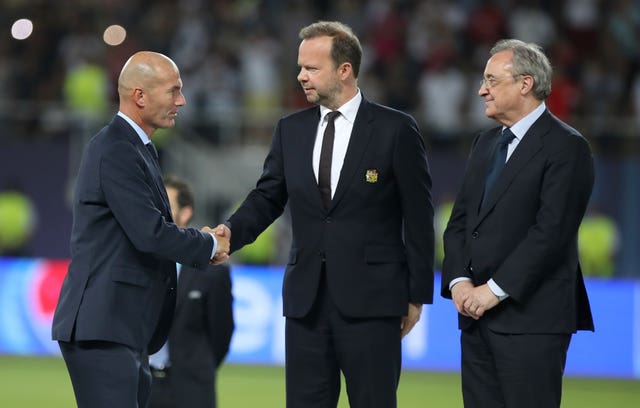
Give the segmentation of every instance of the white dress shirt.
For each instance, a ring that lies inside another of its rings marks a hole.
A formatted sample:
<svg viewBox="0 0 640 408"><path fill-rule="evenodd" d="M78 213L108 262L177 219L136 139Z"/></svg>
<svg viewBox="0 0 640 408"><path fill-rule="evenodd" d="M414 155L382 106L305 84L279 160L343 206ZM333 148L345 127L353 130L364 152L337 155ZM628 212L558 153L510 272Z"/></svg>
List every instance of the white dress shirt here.
<svg viewBox="0 0 640 408"><path fill-rule="evenodd" d="M331 177L331 198L334 196L350 139L354 123L362 98L359 89L357 93L353 98L338 109L340 115L334 119L335 129L335 135L332 158ZM313 167L316 178L318 180L320 157L324 132L328 122L326 115L332 111L324 106L320 106L320 118L313 153Z"/></svg>

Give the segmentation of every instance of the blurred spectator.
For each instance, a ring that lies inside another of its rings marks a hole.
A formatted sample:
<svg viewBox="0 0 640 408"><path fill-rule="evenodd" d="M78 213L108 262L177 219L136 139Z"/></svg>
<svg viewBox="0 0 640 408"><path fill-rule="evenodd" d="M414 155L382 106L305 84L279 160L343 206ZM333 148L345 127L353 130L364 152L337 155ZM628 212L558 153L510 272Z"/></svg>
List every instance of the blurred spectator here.
<svg viewBox="0 0 640 408"><path fill-rule="evenodd" d="M35 228L37 218L34 204L28 196L17 190L5 190L0 192L0 255L11 256L28 256L24 251L24 247Z"/></svg>
<svg viewBox="0 0 640 408"><path fill-rule="evenodd" d="M553 113L577 128L583 129L598 158L610 161L614 176L624 173L622 158L637 157L640 151L640 140L637 136L640 125L640 5L637 0L568 0L560 2L545 0L426 0L326 0L315 2L300 0L209 1L205 0L88 0L81 2L40 2L12 0L0 4L0 21L7 30L16 19L28 17L35 23L32 35L23 41L8 39L0 43L0 121L2 142L69 142L71 176L78 164L73 162L83 138L76 137L79 129L85 136L92 133L77 127L77 112L91 115L115 103L115 84L122 64L135 50L150 49L168 54L181 65L187 103L172 137L187 139L201 150L220 149L267 148L275 118L308 105L295 80L298 29L319 19L347 21L360 37L366 54L361 67L361 85L370 100L411 112L417 118L435 158L453 144L471 144L474 132L493 125L486 117L484 103L475 95L489 46L500 38L511 36L544 44L556 71L548 104ZM118 23L128 30L123 44L108 47L101 39L105 27ZM604 213L612 216L623 231L640 230L638 222L612 205ZM596 183L605 183L602 192L624 195L626 187L600 179ZM434 186L455 182L446 171L434 179ZM224 197L225 202L233 202L240 197ZM107 71L93 67L96 61ZM635 270L640 270L640 255Z"/></svg>
<svg viewBox="0 0 640 408"><path fill-rule="evenodd" d="M466 77L459 64L456 63L454 51L451 43L445 43L442 47L433 49L427 59L427 63L418 83L418 92L420 97L421 115L417 116L421 119L428 136L433 143L445 144L456 140L461 130L464 105L469 91L469 85Z"/></svg>
<svg viewBox="0 0 640 408"><path fill-rule="evenodd" d="M280 69L278 65L280 50L280 45L264 27L258 26L252 28L246 42L241 45L239 51L241 83L243 87L244 108L249 119L257 129L272 123L272 118L280 113L274 108L281 106L281 90ZM266 130L266 138L271 136L271 128Z"/></svg>
<svg viewBox="0 0 640 408"><path fill-rule="evenodd" d="M576 51L582 56L593 51L593 47L596 42L598 35L598 23L600 11L598 9L600 0L565 0L562 5L561 18L561 22Z"/></svg>
<svg viewBox="0 0 640 408"><path fill-rule="evenodd" d="M580 257L580 261L583 273L588 276L612 277L614 273L615 260L619 246L619 236L618 229L615 222L612 218L600 213L592 213L585 216L579 229L578 242Z"/></svg>
<svg viewBox="0 0 640 408"><path fill-rule="evenodd" d="M533 42L547 49L556 39L556 30L554 22L552 18L542 6L543 1L539 0L527 0L525 1L519 0L509 14L508 21L508 36L512 38L516 38L526 42Z"/></svg>
<svg viewBox="0 0 640 408"><path fill-rule="evenodd" d="M447 199L436 207L434 216L435 230L435 252L434 265L436 269L441 271L443 259L444 259L444 250L443 235L451 215L454 203L453 199Z"/></svg>
<svg viewBox="0 0 640 408"><path fill-rule="evenodd" d="M97 64L87 61L76 63L67 73L65 77L63 86L65 99L68 106L74 116L80 121L94 123L101 122L110 108L109 85L107 73L101 64Z"/></svg>

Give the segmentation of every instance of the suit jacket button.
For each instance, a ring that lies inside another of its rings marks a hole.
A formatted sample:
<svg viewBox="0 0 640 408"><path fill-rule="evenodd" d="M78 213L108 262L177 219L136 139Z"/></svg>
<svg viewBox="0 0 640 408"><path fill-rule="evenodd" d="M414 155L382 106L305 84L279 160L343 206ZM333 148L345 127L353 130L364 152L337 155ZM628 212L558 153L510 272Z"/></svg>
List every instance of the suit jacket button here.
<svg viewBox="0 0 640 408"><path fill-rule="evenodd" d="M473 231L472 234L472 238L478 238L479 234L478 231Z"/></svg>

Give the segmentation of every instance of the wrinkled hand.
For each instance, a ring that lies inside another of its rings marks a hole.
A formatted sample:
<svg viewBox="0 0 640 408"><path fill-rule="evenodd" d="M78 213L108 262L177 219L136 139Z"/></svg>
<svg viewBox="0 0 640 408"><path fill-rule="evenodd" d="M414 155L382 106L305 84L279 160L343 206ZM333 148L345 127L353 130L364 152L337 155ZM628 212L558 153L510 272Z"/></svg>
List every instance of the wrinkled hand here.
<svg viewBox="0 0 640 408"><path fill-rule="evenodd" d="M494 307L499 303L499 299L491 290L487 284L484 284L472 289L463 304L463 308L467 315L477 320L488 310Z"/></svg>
<svg viewBox="0 0 640 408"><path fill-rule="evenodd" d="M472 317L464 310L464 304L471 292L474 288L473 284L470 280L466 281L463 280L455 284L451 289L452 299L457 310L461 314L468 317Z"/></svg>
<svg viewBox="0 0 640 408"><path fill-rule="evenodd" d="M409 303L408 315L402 317L401 326L401 338L404 338L413 328L420 319L422 308L422 304Z"/></svg>
<svg viewBox="0 0 640 408"><path fill-rule="evenodd" d="M215 227L215 233L218 237L219 236L227 237L230 242L231 236L231 230L224 224L219 224L219 225Z"/></svg>
<svg viewBox="0 0 640 408"><path fill-rule="evenodd" d="M209 263L216 265L220 264L228 260L229 256L230 246L230 237L223 236L217 233L217 227L215 230L209 227L205 226L201 230L206 233L215 234L217 243L216 253Z"/></svg>

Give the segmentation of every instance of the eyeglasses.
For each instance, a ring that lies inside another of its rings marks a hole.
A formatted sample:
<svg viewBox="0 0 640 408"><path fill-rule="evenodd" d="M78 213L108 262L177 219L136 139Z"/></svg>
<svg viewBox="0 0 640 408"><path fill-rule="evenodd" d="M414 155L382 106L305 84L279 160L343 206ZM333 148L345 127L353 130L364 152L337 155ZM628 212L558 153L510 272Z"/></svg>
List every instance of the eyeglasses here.
<svg viewBox="0 0 640 408"><path fill-rule="evenodd" d="M488 89L492 88L498 84L501 81L506 78L511 77L515 80L517 77L525 75L526 74L515 74L513 75L507 75L500 77L496 77L490 76L482 78L480 82L480 87L484 87Z"/></svg>

